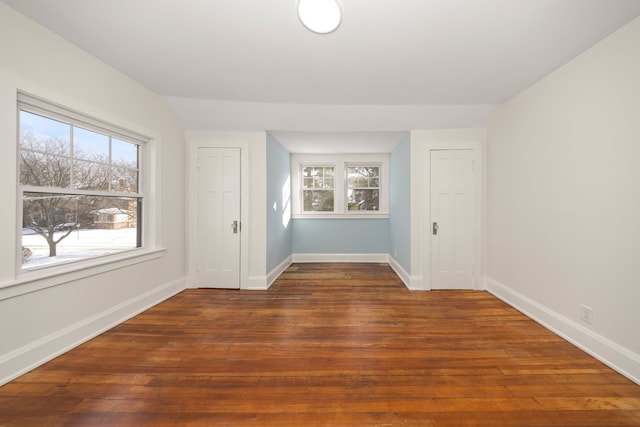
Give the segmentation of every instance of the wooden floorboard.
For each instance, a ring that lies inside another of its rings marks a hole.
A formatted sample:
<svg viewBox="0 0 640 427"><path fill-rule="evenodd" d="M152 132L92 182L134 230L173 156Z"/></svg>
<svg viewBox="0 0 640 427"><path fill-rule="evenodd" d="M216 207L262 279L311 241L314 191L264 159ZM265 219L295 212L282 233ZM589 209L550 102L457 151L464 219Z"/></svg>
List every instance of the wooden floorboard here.
<svg viewBox="0 0 640 427"><path fill-rule="evenodd" d="M267 291L187 290L0 388L0 426L262 426L640 426L640 386L620 375L489 294L470 291L409 292L386 264L293 264Z"/></svg>

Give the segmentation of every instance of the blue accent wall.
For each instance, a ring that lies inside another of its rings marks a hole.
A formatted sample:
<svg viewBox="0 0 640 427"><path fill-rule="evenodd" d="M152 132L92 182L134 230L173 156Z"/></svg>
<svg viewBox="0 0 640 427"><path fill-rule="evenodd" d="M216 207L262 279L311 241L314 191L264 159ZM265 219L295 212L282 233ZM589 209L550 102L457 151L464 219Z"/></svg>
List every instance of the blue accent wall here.
<svg viewBox="0 0 640 427"><path fill-rule="evenodd" d="M266 144L267 178L266 186L267 196L267 223L266 238L267 244L266 265L268 274L292 254L292 238L293 228L291 216L291 166L290 153L272 136L267 132Z"/></svg>
<svg viewBox="0 0 640 427"><path fill-rule="evenodd" d="M294 223L293 240L293 253L311 253L326 254L335 253L339 254L364 253L389 253L389 224L387 219L296 219Z"/></svg>
<svg viewBox="0 0 640 427"><path fill-rule="evenodd" d="M411 180L410 161L410 134L407 134L396 146L390 156L390 211L389 224L390 254L407 272L411 273L411 258L410 253L411 247L410 210L411 206L410 202L411 198L410 189Z"/></svg>

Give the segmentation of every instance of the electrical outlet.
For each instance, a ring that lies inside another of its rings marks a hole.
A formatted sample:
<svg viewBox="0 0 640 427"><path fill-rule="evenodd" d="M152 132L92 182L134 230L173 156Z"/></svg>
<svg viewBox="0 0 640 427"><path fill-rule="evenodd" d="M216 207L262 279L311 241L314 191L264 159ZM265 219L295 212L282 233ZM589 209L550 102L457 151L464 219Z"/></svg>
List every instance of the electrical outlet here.
<svg viewBox="0 0 640 427"><path fill-rule="evenodd" d="M588 324L593 324L593 309L584 305L580 305L580 320Z"/></svg>

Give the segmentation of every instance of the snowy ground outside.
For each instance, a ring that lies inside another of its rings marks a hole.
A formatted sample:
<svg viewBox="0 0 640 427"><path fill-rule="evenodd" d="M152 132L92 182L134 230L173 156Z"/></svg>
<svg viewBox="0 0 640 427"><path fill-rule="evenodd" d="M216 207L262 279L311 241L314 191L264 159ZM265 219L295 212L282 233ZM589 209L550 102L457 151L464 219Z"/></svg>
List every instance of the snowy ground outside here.
<svg viewBox="0 0 640 427"><path fill-rule="evenodd" d="M23 230L22 239L22 246L32 251L32 256L22 265L25 269L60 263L101 256L135 248L137 236L136 227L117 230L83 229L74 231L57 245L57 256L49 258L49 247L45 238L28 229ZM64 232L54 233L57 240Z"/></svg>

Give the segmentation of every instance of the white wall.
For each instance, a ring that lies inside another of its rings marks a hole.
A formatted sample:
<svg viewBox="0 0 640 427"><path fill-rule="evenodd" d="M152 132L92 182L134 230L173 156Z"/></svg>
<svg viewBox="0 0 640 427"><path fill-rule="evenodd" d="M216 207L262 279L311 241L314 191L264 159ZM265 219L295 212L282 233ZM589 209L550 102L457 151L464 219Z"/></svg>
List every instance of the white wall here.
<svg viewBox="0 0 640 427"><path fill-rule="evenodd" d="M640 187L640 17L505 104L490 123L488 138L487 207L487 287L494 292L637 381L640 373ZM581 303L593 309L593 325L581 322L579 316Z"/></svg>
<svg viewBox="0 0 640 427"><path fill-rule="evenodd" d="M3 172L3 184L0 188L3 206L0 212L0 311L0 384L180 290L185 288L185 154L184 131L160 97L108 66L0 3L0 156L0 168ZM24 91L150 137L154 140L156 165L155 182L149 197L155 199L159 246L165 249L130 262L126 261L34 281L18 282L15 275L16 243L16 163L16 92Z"/></svg>

